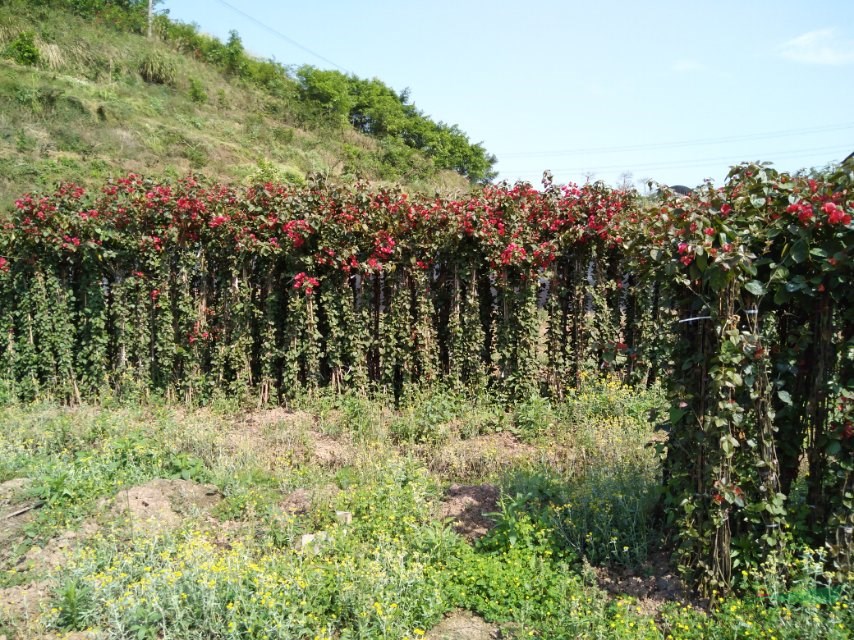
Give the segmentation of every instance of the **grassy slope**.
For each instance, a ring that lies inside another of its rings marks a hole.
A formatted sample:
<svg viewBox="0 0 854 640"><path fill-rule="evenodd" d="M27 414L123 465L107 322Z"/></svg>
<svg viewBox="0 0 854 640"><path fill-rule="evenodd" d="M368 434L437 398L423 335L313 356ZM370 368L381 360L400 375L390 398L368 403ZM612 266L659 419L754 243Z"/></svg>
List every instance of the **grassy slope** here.
<svg viewBox="0 0 854 640"><path fill-rule="evenodd" d="M22 31L35 31L42 60L37 67L22 66L7 58L0 58L0 207L5 208L22 192L51 188L60 179L92 184L129 172L180 176L192 170L225 181L244 181L265 165L268 175L299 176L318 171L346 180L358 174L371 180L400 179L413 189L466 190L467 182L456 174L446 171L427 181L418 178L430 161L419 158L409 167L392 167L386 162L381 143L349 130L301 129L299 116L285 101L275 100L258 89L229 79L213 67L176 53L163 44L89 23L72 16L50 13L33 20L23 17L12 6L0 7L0 51ZM146 83L139 75L140 61L153 50L172 63L176 73L173 87ZM201 89L193 100L191 80Z"/></svg>

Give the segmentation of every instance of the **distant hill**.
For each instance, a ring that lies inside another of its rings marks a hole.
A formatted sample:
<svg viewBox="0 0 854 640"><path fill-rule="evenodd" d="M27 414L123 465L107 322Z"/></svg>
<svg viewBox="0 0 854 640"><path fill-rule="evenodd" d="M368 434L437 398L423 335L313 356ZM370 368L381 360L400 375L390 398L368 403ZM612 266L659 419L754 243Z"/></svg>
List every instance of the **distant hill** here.
<svg viewBox="0 0 854 640"><path fill-rule="evenodd" d="M492 179L495 160L480 144L472 144L458 127L434 122L416 109L406 92L398 94L381 82L305 66L295 69L248 56L236 32L225 43L199 32L198 27L156 16L153 38L146 38L146 2L137 0L0 0L0 208L5 208L22 192L50 189L58 181L71 180L90 185L130 171L159 176L181 176L192 170L223 181L243 182L257 177L299 182L309 173L320 172L345 182L360 177L379 182L398 182L417 190L465 190L472 183Z"/></svg>

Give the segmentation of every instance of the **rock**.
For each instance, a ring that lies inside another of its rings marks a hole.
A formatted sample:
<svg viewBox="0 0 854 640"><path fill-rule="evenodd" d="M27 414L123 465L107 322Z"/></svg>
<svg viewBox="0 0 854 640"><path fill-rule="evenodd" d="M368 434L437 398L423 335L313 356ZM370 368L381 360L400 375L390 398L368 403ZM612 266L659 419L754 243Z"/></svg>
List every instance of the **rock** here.
<svg viewBox="0 0 854 640"><path fill-rule="evenodd" d="M303 534L300 540L299 549L316 554L318 554L322 548L322 544L328 540L328 535L326 531L321 531L311 534Z"/></svg>

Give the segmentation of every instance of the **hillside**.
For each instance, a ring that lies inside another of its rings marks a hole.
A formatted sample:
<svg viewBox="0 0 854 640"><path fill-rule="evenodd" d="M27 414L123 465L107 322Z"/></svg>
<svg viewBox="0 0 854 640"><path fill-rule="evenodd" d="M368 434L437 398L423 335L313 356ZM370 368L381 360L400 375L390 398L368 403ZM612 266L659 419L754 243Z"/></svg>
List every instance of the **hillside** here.
<svg viewBox="0 0 854 640"><path fill-rule="evenodd" d="M6 1L0 3L0 204L5 209L20 193L51 188L58 181L72 180L87 185L130 172L167 177L197 172L221 181L242 182L254 175L300 182L307 173L321 172L344 182L360 177L375 181L403 183L414 190L467 190L469 183L489 178L494 159L455 127L434 123L384 84L307 67L293 71L275 63L248 57L236 32L226 44L199 33L197 28L158 16L154 38L146 39L138 19L141 4L137 2Z"/></svg>

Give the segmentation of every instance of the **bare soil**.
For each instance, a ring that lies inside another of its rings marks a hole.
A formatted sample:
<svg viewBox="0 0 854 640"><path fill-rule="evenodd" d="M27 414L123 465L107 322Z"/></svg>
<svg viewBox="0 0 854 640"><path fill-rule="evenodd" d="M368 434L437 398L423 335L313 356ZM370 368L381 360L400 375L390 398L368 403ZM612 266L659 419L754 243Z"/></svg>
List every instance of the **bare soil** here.
<svg viewBox="0 0 854 640"><path fill-rule="evenodd" d="M312 492L307 489L299 488L287 495L279 504L282 511L298 515L305 515L311 508L313 499Z"/></svg>
<svg viewBox="0 0 854 640"><path fill-rule="evenodd" d="M24 499L25 493L31 484L30 480L23 478L16 478L0 484L0 569L5 568L17 561L16 545L23 537L23 528L35 517L38 501Z"/></svg>
<svg viewBox="0 0 854 640"><path fill-rule="evenodd" d="M331 469L337 469L350 464L353 460L355 454L352 448L327 435L322 434L315 432L311 432L310 435L313 457L320 466Z"/></svg>
<svg viewBox="0 0 854 640"><path fill-rule="evenodd" d="M472 485L463 485L453 484L448 490L441 504L439 516L443 519L451 518L454 529L468 540L473 540L483 536L494 526L494 521L486 514L496 512L499 495L499 488L492 484Z"/></svg>
<svg viewBox="0 0 854 640"><path fill-rule="evenodd" d="M177 479L155 479L143 485L119 492L113 502L113 513L117 516L126 516L135 530L150 534L166 531L179 527L184 516L201 513L207 513L221 501L222 497L218 489L212 485L204 485L189 481Z"/></svg>
<svg viewBox="0 0 854 640"><path fill-rule="evenodd" d="M637 606L647 614L654 615L665 603L674 601L687 602L690 598L683 584L671 566L665 553L651 557L643 566L636 570L596 567L595 571L599 588L614 596L630 596L637 599Z"/></svg>
<svg viewBox="0 0 854 640"><path fill-rule="evenodd" d="M40 581L22 585L8 587L0 590L0 621L14 622L19 627L33 626L49 593L50 585L49 581Z"/></svg>
<svg viewBox="0 0 854 640"><path fill-rule="evenodd" d="M450 614L424 636L425 640L494 640L502 638L498 627L487 623L481 618L467 611L457 611Z"/></svg>
<svg viewBox="0 0 854 640"><path fill-rule="evenodd" d="M11 506L19 501L23 493L28 489L31 484L30 480L26 478L16 478L0 483L0 512L5 511L7 507Z"/></svg>

